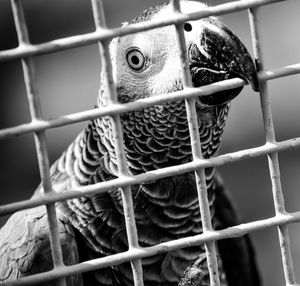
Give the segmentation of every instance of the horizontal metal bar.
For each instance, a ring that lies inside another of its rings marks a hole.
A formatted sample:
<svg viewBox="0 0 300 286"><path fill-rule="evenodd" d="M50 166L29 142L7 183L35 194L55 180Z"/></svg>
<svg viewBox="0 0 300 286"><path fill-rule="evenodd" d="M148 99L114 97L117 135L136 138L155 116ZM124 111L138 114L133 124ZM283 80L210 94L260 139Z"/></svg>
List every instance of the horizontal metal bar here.
<svg viewBox="0 0 300 286"><path fill-rule="evenodd" d="M0 283L1 286L18 285L31 285L53 280L62 277L73 275L77 275L80 273L91 271L102 268L123 263L133 259L137 259L151 256L179 249L219 240L223 239L239 237L251 232L265 229L276 226L299 222L300 220L300 212L294 212L292 213L282 214L274 217L245 223L217 231L212 231L193 236L170 241L158 244L154 246L150 247L132 249L128 251L101 258L91 260L70 266L64 266L51 271L33 275L28 277L25 277L15 281Z"/></svg>
<svg viewBox="0 0 300 286"><path fill-rule="evenodd" d="M28 44L22 44L18 47L13 49L2 51L0 53L0 61L5 61L23 57L33 56L43 54L54 52L96 43L99 41L111 39L118 36L122 36L152 29L169 25L183 23L190 20L194 20L215 15L220 15L244 10L248 8L260 6L289 0L240 0L203 9L199 11L187 14L170 13L169 18L146 22L145 22L113 29L98 29L93 32L69 37L58 39L44 43L34 45Z"/></svg>
<svg viewBox="0 0 300 286"><path fill-rule="evenodd" d="M161 94L160 96L152 97L136 100L136 101L124 104L113 103L104 108L88 110L63 116L46 121L40 120L35 120L29 123L0 130L0 140L8 137L30 133L38 131L67 125L104 116L111 116L137 110L140 110L155 105L159 105L168 102L204 96L223 90L236 88L247 84L241 78L235 78L215 83L197 88L190 88L183 90L165 94Z"/></svg>
<svg viewBox="0 0 300 286"><path fill-rule="evenodd" d="M258 76L260 81L266 81L275 79L292 75L299 74L300 72L300 63L296 63L298 64L289 65L275 69L269 70L260 71L258 72Z"/></svg>
<svg viewBox="0 0 300 286"><path fill-rule="evenodd" d="M139 175L119 178L91 185L71 189L63 193L54 193L50 195L46 194L39 198L21 201L0 206L0 216L7 215L19 210L31 208L50 203L81 197L81 196L102 193L115 188L139 184L175 175L182 174L196 170L198 168L204 168L216 166L220 166L225 164L256 157L268 154L269 153L287 150L293 150L300 147L300 137L271 144L268 143L262 146L225 154L208 159L199 159L195 161L184 164L147 172Z"/></svg>
<svg viewBox="0 0 300 286"><path fill-rule="evenodd" d="M136 110L140 110L157 104L163 104L167 102L192 98L200 96L200 98L225 89L231 89L242 86L246 84L242 79L237 78L222 81L201 87L202 88L189 88L185 90L159 95L161 96L147 98L124 104L113 104L103 109L93 109L61 116L57 118L48 120L35 120L31 122L16 126L0 130L0 140L14 136L17 136L48 129L72 124L97 118L103 116L119 114ZM300 62L299 64L291 65L267 71L263 71L258 74L261 81L264 81L300 73Z"/></svg>

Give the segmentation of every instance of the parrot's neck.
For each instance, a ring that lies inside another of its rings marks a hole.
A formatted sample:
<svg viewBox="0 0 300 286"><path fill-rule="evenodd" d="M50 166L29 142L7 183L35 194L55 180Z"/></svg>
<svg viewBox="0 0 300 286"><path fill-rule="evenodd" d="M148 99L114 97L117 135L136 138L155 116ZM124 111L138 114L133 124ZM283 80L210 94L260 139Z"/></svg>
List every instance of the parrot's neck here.
<svg viewBox="0 0 300 286"><path fill-rule="evenodd" d="M181 164L192 161L190 137L184 102L173 102L165 105L151 107L143 110L124 114L121 117L122 125L123 129L124 145L130 173L137 174L157 169ZM210 158L218 151L221 142L221 138L229 109L229 104L223 104L223 105L211 107L203 107L197 106L199 130L203 158ZM113 139L111 124L109 117L97 119L96 125L102 142L107 149L110 155L111 165L114 166L113 173L116 169L116 157L112 143Z"/></svg>

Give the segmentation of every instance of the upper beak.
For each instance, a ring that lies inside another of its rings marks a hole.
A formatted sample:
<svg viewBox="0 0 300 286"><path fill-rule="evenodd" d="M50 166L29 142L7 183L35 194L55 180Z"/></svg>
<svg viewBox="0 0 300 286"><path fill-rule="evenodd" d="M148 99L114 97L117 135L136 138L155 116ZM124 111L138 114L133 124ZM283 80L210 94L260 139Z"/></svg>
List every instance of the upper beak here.
<svg viewBox="0 0 300 286"><path fill-rule="evenodd" d="M203 29L199 43L190 42L188 45L188 54L193 85L196 87L213 83L219 81L237 77L241 78L251 85L254 91L259 91L259 83L255 66L251 57L246 48L236 35L223 24L213 18L210 18L205 20ZM212 105L222 104L236 97L241 91L243 87L223 91L210 95L201 98L200 101L205 104Z"/></svg>

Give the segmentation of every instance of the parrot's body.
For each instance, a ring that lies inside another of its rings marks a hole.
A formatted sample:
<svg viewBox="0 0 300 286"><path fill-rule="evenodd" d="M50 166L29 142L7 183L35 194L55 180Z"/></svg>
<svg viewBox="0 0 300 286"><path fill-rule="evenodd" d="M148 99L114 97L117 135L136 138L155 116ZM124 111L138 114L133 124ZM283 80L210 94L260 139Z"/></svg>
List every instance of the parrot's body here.
<svg viewBox="0 0 300 286"><path fill-rule="evenodd" d="M123 103L182 89L181 72L174 27L170 26L113 40L110 47L113 71L119 102ZM65 264L71 264L128 250L121 194L120 190L114 189L106 193L57 203L58 219ZM129 172L134 175L148 171L192 161L190 138L184 101L176 101L121 115L125 149ZM194 173L188 173L131 187L140 247L150 246L163 242L202 233L202 227ZM188 54L193 85L197 87L220 80L239 76L249 81L256 90L257 80L253 63L245 48L232 32L214 17L189 23L185 26ZM56 192L64 192L74 187L110 180L117 177L117 166L110 117L94 119L53 165L51 171L53 187ZM52 265L48 241L44 206L32 210L20 212L12 216L0 232L0 282L51 269ZM210 285L204 247L200 245L170 252L143 259L143 276L145 285ZM252 250L248 237L221 241L218 246L221 285L260 285ZM218 150L230 105L230 100L240 92L241 88L218 93L196 101L203 157L208 158L214 155ZM224 228L240 223L221 181L213 167L205 170L212 221L215 228ZM133 285L130 264L126 263L114 267L103 269L68 278L68 285ZM131 23L162 17L170 12L170 6L163 5L149 9ZM106 93L105 79L103 81L98 102L99 108L104 108L109 103ZM200 2L181 2L183 12L204 7ZM38 196L43 192L40 186L34 196ZM16 223L20 228L12 230Z"/></svg>

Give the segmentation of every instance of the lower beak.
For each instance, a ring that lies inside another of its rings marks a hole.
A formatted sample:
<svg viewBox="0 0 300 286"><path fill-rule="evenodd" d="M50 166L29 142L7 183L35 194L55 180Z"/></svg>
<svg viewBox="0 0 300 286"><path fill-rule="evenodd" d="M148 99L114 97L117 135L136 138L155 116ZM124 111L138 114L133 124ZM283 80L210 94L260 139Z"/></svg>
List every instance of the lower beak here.
<svg viewBox="0 0 300 286"><path fill-rule="evenodd" d="M199 44L192 42L188 44L188 55L193 85L197 87L232 78L241 78L251 85L254 91L259 91L259 83L254 63L249 53L243 44L233 32L220 22L212 18L204 20L204 28L201 35ZM229 101L236 97L241 91L243 87L233 89L219 92L200 98L201 103L209 105L218 105Z"/></svg>

